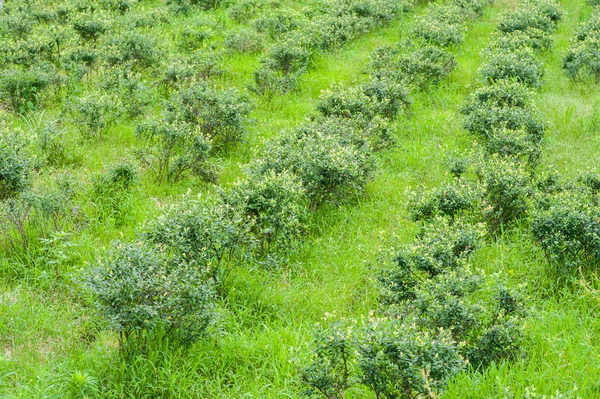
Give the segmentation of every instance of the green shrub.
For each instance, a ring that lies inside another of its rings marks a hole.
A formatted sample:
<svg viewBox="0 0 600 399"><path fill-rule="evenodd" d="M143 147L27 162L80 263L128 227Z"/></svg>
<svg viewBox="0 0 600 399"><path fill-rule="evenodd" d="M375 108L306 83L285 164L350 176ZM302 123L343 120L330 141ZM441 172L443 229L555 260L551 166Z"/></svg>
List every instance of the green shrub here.
<svg viewBox="0 0 600 399"><path fill-rule="evenodd" d="M255 71L254 76L255 83L253 90L259 94L271 96L275 94L282 94L291 91L296 87L298 78L305 73L307 69L311 53L299 37L294 36L278 42L273 46L266 57L261 60L261 66Z"/></svg>
<svg viewBox="0 0 600 399"><path fill-rule="evenodd" d="M149 87L142 79L142 75L138 72L137 73L128 68L114 68L104 72L101 76L99 86L101 89L114 95L118 95L120 99L127 100L120 103L124 110L123 114L131 118L137 117L143 114L145 109L152 102L152 93Z"/></svg>
<svg viewBox="0 0 600 399"><path fill-rule="evenodd" d="M320 124L313 124L309 129L303 128L285 134L268 144L263 157L255 161L251 166L252 173L259 175L267 174L272 172L281 173L287 170L299 176L305 188L313 209L327 201L339 198L346 198L353 193L363 191L366 184L370 179L374 168L372 153L369 142L365 140L359 145L354 142L356 136L347 138L350 142L346 142L334 131L323 129Z"/></svg>
<svg viewBox="0 0 600 399"><path fill-rule="evenodd" d="M115 99L102 92L89 92L84 97L72 98L67 101L65 105L65 110L70 116L76 128L85 139L97 139L102 138L108 129L115 124L119 116L119 104Z"/></svg>
<svg viewBox="0 0 600 399"><path fill-rule="evenodd" d="M172 10L177 13L187 13L194 8L198 8L202 10L208 10L213 8L217 8L222 2L222 0L166 0L165 4L171 7Z"/></svg>
<svg viewBox="0 0 600 399"><path fill-rule="evenodd" d="M302 381L307 387L303 394L308 397L341 398L345 398L347 390L355 384L356 375L356 340L354 327L350 321L338 320L324 326L318 325L315 332L309 365L302 370L301 377Z"/></svg>
<svg viewBox="0 0 600 399"><path fill-rule="evenodd" d="M382 81L377 79L373 79L362 85L347 88L337 85L322 93L317 108L320 113L326 117L332 116L345 117L363 117L371 119L377 116L394 119L401 109L407 109L411 103L410 94L408 89L404 85L390 81Z"/></svg>
<svg viewBox="0 0 600 399"><path fill-rule="evenodd" d="M463 127L469 132L485 140L494 136L494 133L505 129L517 131L522 130L528 134L532 143L538 144L543 137L546 129L539 112L532 105L532 93L524 86L517 82L501 81L478 89L468 97L461 111L465 116Z"/></svg>
<svg viewBox="0 0 600 399"><path fill-rule="evenodd" d="M543 203L539 204L534 211L531 229L537 244L541 246L549 262L562 268L563 273L574 270L583 265L597 265L600 260L600 208L593 192L589 193L578 189L562 191L549 198Z"/></svg>
<svg viewBox="0 0 600 399"><path fill-rule="evenodd" d="M59 181L56 187L45 187L41 190L25 190L12 197L0 202L0 244L5 254L14 256L25 255L25 259L31 260L36 251L40 249L41 239L48 238L51 234L63 231L67 229L74 230L81 220L78 208L73 202L73 192L72 187L67 181Z"/></svg>
<svg viewBox="0 0 600 399"><path fill-rule="evenodd" d="M477 164L477 172L485 197L485 203L483 207L483 216L493 232L510 222L528 215L532 195L531 176L522 165L510 159L502 158L498 156L491 156L480 159Z"/></svg>
<svg viewBox="0 0 600 399"><path fill-rule="evenodd" d="M249 226L244 215L239 210L221 202L211 204L192 198L186 198L180 204L170 207L159 217L149 223L144 229L142 236L144 240L167 250L204 273L210 278L215 286L220 290L236 262L246 251L250 252L254 245L248 230Z"/></svg>
<svg viewBox="0 0 600 399"><path fill-rule="evenodd" d="M407 322L396 320L376 321L366 328L360 339L358 359L360 370L360 382L372 390L376 397L409 399L417 397L433 397L443 390L450 379L467 368L467 363L460 355L459 351L460 345L451 339L448 332L440 331L433 335Z"/></svg>
<svg viewBox="0 0 600 399"><path fill-rule="evenodd" d="M496 154L500 156L515 159L526 163L531 167L535 167L538 163L541 152L541 146L538 137L533 136L524 129L511 130L513 129L500 128L502 129L495 129L488 133L484 144L485 150L489 154Z"/></svg>
<svg viewBox="0 0 600 399"><path fill-rule="evenodd" d="M600 82L600 11L596 10L589 21L582 25L576 33L569 49L563 60L563 68L568 76L572 79L581 81L592 78Z"/></svg>
<svg viewBox="0 0 600 399"><path fill-rule="evenodd" d="M414 315L418 326L430 332L448 331L453 341L463 343L458 352L469 360L470 365L476 369L482 366L486 366L493 361L515 358L521 351L523 306L517 294L499 286L491 279L486 280L483 276L475 275L470 272L460 271L437 276L422 283L415 293L415 299L407 304L408 309L404 308L401 312L408 312Z"/></svg>
<svg viewBox="0 0 600 399"><path fill-rule="evenodd" d="M491 2L490 0L454 0L453 3L458 6L464 10L469 12L473 14L473 16L478 16L482 14L484 10Z"/></svg>
<svg viewBox="0 0 600 399"><path fill-rule="evenodd" d="M462 8L456 5L443 5L435 4L430 6L427 14L416 22L412 35L417 38L436 46L445 47L454 44L459 44L463 42L466 31L466 16Z"/></svg>
<svg viewBox="0 0 600 399"><path fill-rule="evenodd" d="M33 160L27 150L27 142L16 132L10 132L4 127L0 133L0 201L16 195L24 190L29 186L31 173L34 165Z"/></svg>
<svg viewBox="0 0 600 399"><path fill-rule="evenodd" d="M145 333L160 332L172 339L185 343L196 340L202 336L213 316L214 288L206 282L204 271L169 254L157 246L152 246L141 243L123 244L117 242L109 252L87 275L87 286L93 296L95 304L112 329L119 334L119 342L122 348L124 344L131 345L135 350L143 348Z"/></svg>
<svg viewBox="0 0 600 399"><path fill-rule="evenodd" d="M272 12L266 13L255 20L253 24L255 28L258 32L265 33L272 39L276 39L282 35L300 28L304 22L302 16L290 10L283 9Z"/></svg>
<svg viewBox="0 0 600 399"><path fill-rule="evenodd" d="M35 108L39 101L39 97L42 90L50 84L51 78L47 71L42 68L36 67L30 68L10 67L10 66L0 71L0 95L11 109L16 112L24 113Z"/></svg>
<svg viewBox="0 0 600 399"><path fill-rule="evenodd" d="M220 90L209 87L206 83L193 83L189 88L182 90L166 104L167 112L167 119L171 122L186 122L197 126L201 133L212 141L215 148L219 149L237 143L243 139L245 132L246 119L251 110L251 105L248 99L235 89Z"/></svg>
<svg viewBox="0 0 600 399"><path fill-rule="evenodd" d="M410 46L399 51L388 49L381 49L373 56L373 60L371 66L374 71L374 75L385 81L388 79L409 84L414 85L423 90L438 84L452 72L457 66L457 62L452 54L431 45L424 45L416 48Z"/></svg>
<svg viewBox="0 0 600 399"><path fill-rule="evenodd" d="M285 171L280 174L273 172L256 176L252 175L248 178L238 182L225 197L224 201L242 213L250 227L250 231L260 245L259 252L265 254L277 249L290 250L298 243L298 239L307 231L308 213L308 199L301 181L294 175Z"/></svg>
<svg viewBox="0 0 600 399"><path fill-rule="evenodd" d="M262 11L265 5L265 2L261 0L242 0L231 6L228 10L228 16L235 21L239 23L243 23L248 21L261 11Z"/></svg>
<svg viewBox="0 0 600 399"><path fill-rule="evenodd" d="M179 122L169 122L164 121L144 123L137 127L137 135L143 142L143 147L138 150L138 155L143 164L154 174L156 183L172 183L180 180L190 173L209 181L214 181L216 176L209 162L209 158L211 150L211 141L197 128L189 124Z"/></svg>
<svg viewBox="0 0 600 399"><path fill-rule="evenodd" d="M535 0L525 1L516 9L505 14L498 25L498 30L504 33L508 33L516 31L525 31L531 28L535 28L547 32L551 32L556 28L556 24L563 15L560 9L553 1Z"/></svg>
<svg viewBox="0 0 600 399"><path fill-rule="evenodd" d="M263 50L264 45L262 37L255 31L250 29L244 29L239 31L228 34L224 41L224 45L229 49L236 52L245 53L257 53Z"/></svg>
<svg viewBox="0 0 600 399"><path fill-rule="evenodd" d="M480 227L466 223L460 223L450 224L446 219L439 217L432 223L425 224L413 243L401 247L395 255L392 264L385 267L379 277L383 291L383 301L388 304L401 304L406 301L414 299L418 288L422 281L440 274L446 273L464 266L470 254L479 247L483 237L483 232Z"/></svg>
<svg viewBox="0 0 600 399"><path fill-rule="evenodd" d="M303 135L305 134L309 135L316 130L338 138L341 143L361 147L366 145L373 151L377 151L391 146L395 141L393 127L387 119L376 116L372 118L367 118L360 114L352 118L348 118L343 116L314 117L313 122L302 125L298 128L299 134Z"/></svg>
<svg viewBox="0 0 600 399"><path fill-rule="evenodd" d="M542 85L543 69L540 61L534 54L532 50L525 48L512 52L494 53L479 71L481 76L484 81L492 83L504 80L514 80L533 88L538 88Z"/></svg>
<svg viewBox="0 0 600 399"><path fill-rule="evenodd" d="M156 47L156 43L152 37L148 35L140 33L134 30L127 30L117 35L116 34L106 38L104 45L104 56L109 65L113 66L121 64L125 64L130 65L136 68L146 68L154 65L159 60L159 52Z"/></svg>
<svg viewBox="0 0 600 399"><path fill-rule="evenodd" d="M449 217L453 220L458 217L475 209L481 194L478 190L467 183L456 181L438 188L430 190L419 190L412 193L410 205L410 209L411 218L416 221L433 219L437 216L445 216Z"/></svg>
<svg viewBox="0 0 600 399"><path fill-rule="evenodd" d="M490 51L497 53L508 52L515 52L523 49L524 48L530 48L535 51L540 51L547 50L550 48L552 41L550 34L542 30L535 28L529 28L526 30L519 30L505 33L503 32L494 32L493 40L489 47Z"/></svg>
<svg viewBox="0 0 600 399"><path fill-rule="evenodd" d="M191 23L182 26L178 36L178 45L181 50L189 52L202 48L213 35L213 29L203 20L195 20Z"/></svg>
<svg viewBox="0 0 600 399"><path fill-rule="evenodd" d="M109 29L109 25L107 21L107 17L94 13L86 14L78 14L72 21L74 31L79 35L81 39L87 42L92 42L94 46L95 46L99 38L103 36Z"/></svg>

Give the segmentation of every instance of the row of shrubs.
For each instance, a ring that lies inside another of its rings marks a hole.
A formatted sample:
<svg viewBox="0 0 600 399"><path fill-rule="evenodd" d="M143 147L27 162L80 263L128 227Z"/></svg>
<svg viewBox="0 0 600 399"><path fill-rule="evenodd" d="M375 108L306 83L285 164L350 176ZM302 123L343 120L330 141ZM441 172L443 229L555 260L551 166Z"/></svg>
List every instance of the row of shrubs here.
<svg viewBox="0 0 600 399"><path fill-rule="evenodd" d="M0 18L3 22L0 36L3 41L0 58L8 66L0 72L0 91L9 109L21 113L29 134L47 159L46 164L53 167L63 167L82 160L75 155L78 147L71 130L87 141L95 141L104 138L108 131L124 119L138 118L158 105L163 111L156 120L139 124L136 133L139 143L135 152L142 166L151 173L157 183L172 183L192 174L209 181L216 181L217 170L210 160L213 154L238 143L244 138L246 121L251 109L250 100L242 92L232 89L221 89L207 79L222 73L216 53L191 42L197 39L187 37L201 31L202 26L192 24L181 29L181 41L189 51L177 60L161 62L154 31L171 20L159 7L154 12L139 13L134 10L134 2L123 1L118 7L111 2L60 2L49 4L34 1L25 3L12 3L1 10ZM44 100L62 104L61 114L54 120L28 112L43 107ZM42 51L37 47L41 42L49 44L47 50ZM59 39L50 37L57 32L61 33ZM35 168L45 166L40 161ZM154 67L158 73L149 72Z"/></svg>
<svg viewBox="0 0 600 399"><path fill-rule="evenodd" d="M318 327L309 366L302 371L302 378L307 387L305 394L310 397L341 398L359 387L373 392L376 397L394 398L437 397L450 379L465 370L480 370L491 363L520 356L523 336L523 320L526 314L521 296L517 291L505 286L500 275L487 275L476 268L471 259L472 254L481 247L490 231L497 231L499 225L518 216L522 206L505 188L508 179L522 185L523 174L511 161L499 156L480 156L471 163L461 158L450 163L451 184L429 192L421 191L415 193L411 202L410 215L421 226L414 242L386 252L394 254L386 259L377 277L382 291L379 308L366 319L359 321L333 319ZM453 26L445 32L465 32L466 17L452 25L449 21L459 14L477 16L487 3L473 2L471 13L459 13L457 7L465 7L465 1L444 6L432 5L428 14L418 21L412 35L415 40L428 40L430 48L452 57L442 48L459 43L464 39L449 40L436 28L447 23ZM398 76L402 82L402 70L397 67L407 58L400 55L387 64L396 67L374 68L375 76ZM438 83L445 75L421 73L418 82L429 82L410 86L427 88L433 76ZM502 21L514 19L524 7L544 8L545 3L521 4L516 12L507 14ZM433 27L430 34L424 35L427 27ZM381 65L380 60L376 58L375 65Z"/></svg>
<svg viewBox="0 0 600 399"><path fill-rule="evenodd" d="M600 81L600 8L596 7L590 19L582 24L575 34L570 47L566 55L563 60L563 67L567 76L574 80L583 81L591 79L595 79L596 82Z"/></svg>
<svg viewBox="0 0 600 399"><path fill-rule="evenodd" d="M408 11L412 6L411 1L370 0L347 1L331 0L321 0L311 11L310 15L297 16L279 12L273 15L268 15L256 21L255 25L258 30L265 31L270 35L278 38L261 61L261 65L254 73L254 91L262 95L271 95L288 92L296 87L300 78L308 69L312 58L316 53L331 50L374 28L388 23L399 14Z"/></svg>
<svg viewBox="0 0 600 399"><path fill-rule="evenodd" d="M371 79L360 85L350 88L335 86L323 93L317 106L317 113L305 124L285 132L267 143L263 154L247 165L247 175L230 189L221 191L211 200L187 198L147 225L135 244L116 243L110 253L89 275L88 285L100 310L109 321L112 328L120 334L123 345L139 343L141 335L165 330L171 339L188 341L198 338L207 327L216 297L226 295L228 278L234 266L250 262L273 266L279 258L295 248L309 229L311 214L327 203L336 203L361 194L375 171L375 152L392 144L391 124L399 113L406 111L410 104L404 79L384 80L374 73ZM161 130L182 129L189 123L195 126L203 126L196 119L207 101L195 102L197 92L188 98L185 94L173 98L162 122L140 125L140 133L146 135L162 134ZM161 171L184 162L161 161L156 169ZM163 295L146 295L133 286L152 292L156 290ZM181 145L188 150L192 145Z"/></svg>

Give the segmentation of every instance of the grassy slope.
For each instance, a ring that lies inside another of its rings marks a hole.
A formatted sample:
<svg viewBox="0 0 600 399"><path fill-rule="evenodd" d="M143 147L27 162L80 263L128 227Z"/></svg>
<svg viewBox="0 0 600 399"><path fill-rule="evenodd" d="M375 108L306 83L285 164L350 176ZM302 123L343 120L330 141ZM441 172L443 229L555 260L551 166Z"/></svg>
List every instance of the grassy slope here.
<svg viewBox="0 0 600 399"><path fill-rule="evenodd" d="M42 398L80 380L85 384L104 386L103 397L150 397L298 397L295 383L296 361L304 356L313 325L326 311L356 317L366 314L376 301L371 269L376 266L378 253L389 240L409 241L415 228L406 218L407 187L423 184L434 187L443 177L446 155L470 148L470 139L461 131L458 110L463 97L472 90L481 51L507 2L499 2L475 25L457 54L460 67L445 85L416 99L413 118L399 121L398 146L383 155L381 170L369 187L367 195L346 208L325 210L318 216L316 229L288 268L270 273L263 271L239 271L227 311L223 313L222 330L213 341L194 347L190 353L158 353L123 370L110 355L111 337L103 335L91 346L84 335L90 322L67 290L54 286L52 277L6 284L0 289L0 333L5 360L0 357L0 379L12 385L11 391L18 397ZM505 391L522 398L525 387L535 386L540 393L566 392L577 386L580 397L598 397L599 367L596 314L598 295L593 289L581 287L555 294L541 254L532 244L523 225L478 253L478 265L491 272L500 269L512 276L515 282L528 282L534 308L528 327L528 357L515 364L491 368L483 375L462 375L451 385L446 397L502 397ZM578 169L598 165L598 104L593 119L594 99L600 98L599 88L572 84L560 71L560 61L573 30L583 14L580 2L570 0L563 2L569 13L558 31L555 51L547 57L547 80L537 103L552 124L545 147L543 163L573 173ZM351 82L360 79L369 54L378 46L397 41L400 22L362 38L334 54L319 56L315 69L302 79L301 91L260 105L254 113L256 122L246 150L222 161L227 168L222 182L232 182L240 173L239 163L247 161L260 147L263 139L302 121L312 110L319 93L335 81ZM183 187L155 195L170 195L183 191ZM244 82L248 77L245 72L235 79ZM85 370L79 380L72 376ZM241 58L235 62L249 62Z"/></svg>

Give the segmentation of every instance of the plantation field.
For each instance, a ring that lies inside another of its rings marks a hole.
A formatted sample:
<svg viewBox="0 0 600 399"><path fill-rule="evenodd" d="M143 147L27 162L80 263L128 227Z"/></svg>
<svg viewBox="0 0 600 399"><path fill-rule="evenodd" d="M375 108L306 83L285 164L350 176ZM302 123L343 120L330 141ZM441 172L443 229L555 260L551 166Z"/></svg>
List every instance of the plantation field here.
<svg viewBox="0 0 600 399"><path fill-rule="evenodd" d="M7 0L0 8L0 398L531 398L600 398L600 54L600 3L596 0Z"/></svg>

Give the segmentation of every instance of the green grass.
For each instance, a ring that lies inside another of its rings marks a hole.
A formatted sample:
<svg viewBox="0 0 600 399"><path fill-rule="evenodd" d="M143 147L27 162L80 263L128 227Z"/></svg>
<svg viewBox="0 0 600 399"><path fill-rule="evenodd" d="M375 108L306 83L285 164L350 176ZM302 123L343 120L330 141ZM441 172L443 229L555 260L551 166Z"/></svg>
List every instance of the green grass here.
<svg viewBox="0 0 600 399"><path fill-rule="evenodd" d="M445 165L450 155L470 150L471 138L462 130L459 112L462 100L477 85L477 69L482 62L481 54L501 13L511 2L507 0L492 6L470 29L465 44L454 50L460 67L439 88L416 95L412 117L397 120L397 146L381 154L379 172L368 186L367 194L342 207L328 207L317 214L310 236L285 265L275 270L237 269L227 301L220 304L220 318L210 338L183 352L164 347L127 365L118 358L114 336L102 332L81 294L71 288L79 270L75 266L65 275L43 265L32 271L7 259L0 259L0 393L17 398L49 398L62 392L108 398L299 398L297 371L307 353L314 325L327 313L357 318L367 315L377 304L377 286L373 278L382 252L394 242L408 242L414 237L415 225L407 219L406 206L410 188L437 186L445 177ZM558 289L539 249L533 245L526 223L516 226L476 254L475 265L489 273L500 272L526 292L531 309L526 328L526 356L521 360L492 366L481 373L465 373L452 381L444 398L524 397L527 391L553 396L558 391L574 397L595 398L600 396L600 326L597 321L600 296L597 277ZM543 149L542 169L557 169L571 177L580 169L598 167L600 148L600 87L569 82L559 65L576 25L589 15L589 9L576 0L566 0L562 3L568 12L555 37L555 48L543 58L547 65L545 83L535 102L551 124ZM227 186L243 174L242 165L259 153L265 140L301 123L313 111L320 92L335 82L350 84L360 81L373 49L398 42L405 22L400 21L368 34L331 54L320 54L296 91L269 102L258 100L248 141L219 161L224 169L220 182ZM132 198L135 210L132 221L118 229L109 223L74 239L75 264L92 262L114 238L131 239L142 222L189 190L210 195L212 188L192 179L173 186L158 186L145 179ZM85 159L79 173L88 177L129 152L134 144L132 125L115 126L108 141L98 146L84 146ZM243 89L248 83L258 60L250 55L230 57L231 83ZM369 397L357 391L351 397Z"/></svg>

